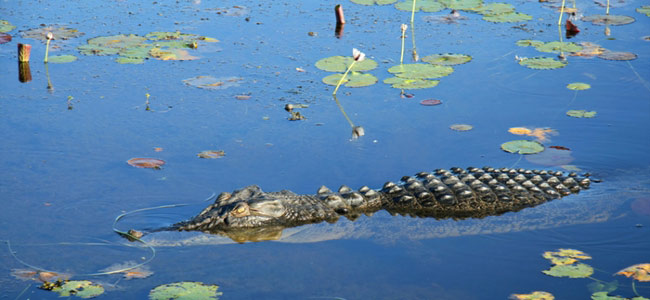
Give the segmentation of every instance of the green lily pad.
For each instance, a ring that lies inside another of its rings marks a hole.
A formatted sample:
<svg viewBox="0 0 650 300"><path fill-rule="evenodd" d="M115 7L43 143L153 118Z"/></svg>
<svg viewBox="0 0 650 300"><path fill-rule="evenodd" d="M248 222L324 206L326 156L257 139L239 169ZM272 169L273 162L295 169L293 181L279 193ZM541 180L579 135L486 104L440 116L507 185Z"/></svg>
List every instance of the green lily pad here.
<svg viewBox="0 0 650 300"><path fill-rule="evenodd" d="M535 47L542 46L545 44L543 41L535 40L518 40L516 43L517 47L518 46L524 47L531 46Z"/></svg>
<svg viewBox="0 0 650 300"><path fill-rule="evenodd" d="M529 294L511 294L509 298L507 299L514 300L552 300L556 298L551 294L551 293L543 291L535 291Z"/></svg>
<svg viewBox="0 0 650 300"><path fill-rule="evenodd" d="M537 57L535 58L529 58L520 60L519 63L521 65L533 69L555 69L565 67L568 63L551 58L547 57Z"/></svg>
<svg viewBox="0 0 650 300"><path fill-rule="evenodd" d="M8 32L16 28L17 27L13 25L8 21L4 20L0 20L0 33L3 33Z"/></svg>
<svg viewBox="0 0 650 300"><path fill-rule="evenodd" d="M577 52L582 51L583 47L572 42L564 42L554 41L552 42L548 42L541 45L535 46L536 50L543 52L550 53L571 52Z"/></svg>
<svg viewBox="0 0 650 300"><path fill-rule="evenodd" d="M650 5L645 5L636 9L636 11L642 14L644 14L649 17L650 17Z"/></svg>
<svg viewBox="0 0 650 300"><path fill-rule="evenodd" d="M516 140L508 142L501 144L501 149L507 152L513 153L526 154L530 154L542 152L544 150L544 146L540 143L536 141L524 140Z"/></svg>
<svg viewBox="0 0 650 300"><path fill-rule="evenodd" d="M388 69L388 72L395 74L396 77L410 79L419 79L438 78L446 76L453 72L453 68L448 66L444 66L428 64L403 64L394 66Z"/></svg>
<svg viewBox="0 0 650 300"><path fill-rule="evenodd" d="M207 285L200 282L176 282L178 283L163 284L151 290L149 294L149 300L163 300L176 299L180 300L201 299L217 299L222 293L217 291L219 286L215 285Z"/></svg>
<svg viewBox="0 0 650 300"><path fill-rule="evenodd" d="M392 88L403 89L419 89L435 87L439 84L439 80L419 79L412 79L395 77L391 77L384 80L383 82L387 84L391 84Z"/></svg>
<svg viewBox="0 0 650 300"><path fill-rule="evenodd" d="M548 270L544 270L542 271L544 274L556 277L582 278L586 278L593 274L593 268L587 264L581 263L573 265L556 265L552 267Z"/></svg>
<svg viewBox="0 0 650 300"><path fill-rule="evenodd" d="M446 7L451 9L462 10L467 10L471 9L476 8L482 5L483 1L481 0L437 0L441 3Z"/></svg>
<svg viewBox="0 0 650 300"><path fill-rule="evenodd" d="M88 55L114 55L122 52L126 52L129 48L138 47L147 40L146 38L132 34L130 35L119 35L98 37L87 40L87 45L84 45L77 47L81 54Z"/></svg>
<svg viewBox="0 0 650 300"><path fill-rule="evenodd" d="M397 2L397 0L351 0L351 2L358 4L365 5L369 6L377 4L378 5L384 5L391 4Z"/></svg>
<svg viewBox="0 0 650 300"><path fill-rule="evenodd" d="M446 7L439 2L432 0L416 0L415 11L417 12L421 11L426 12L437 12L442 10ZM407 0L405 1L396 3L395 6L399 10L411 12L413 5L413 0Z"/></svg>
<svg viewBox="0 0 650 300"><path fill-rule="evenodd" d="M591 88L591 86L590 85L586 83L576 82L577 83L572 83L567 85L567 88L573 90L586 90Z"/></svg>
<svg viewBox="0 0 650 300"><path fill-rule="evenodd" d="M494 15L510 13L515 12L515 9L513 5L508 3L500 3L494 2L492 3L484 4L477 7L472 8L468 10L484 15Z"/></svg>
<svg viewBox="0 0 650 300"><path fill-rule="evenodd" d="M96 297L104 293L104 289L101 285L93 283L89 281L84 280L82 281L67 281L60 286L52 288L52 291L56 292L62 297L67 297L74 296L82 298L91 298Z"/></svg>
<svg viewBox="0 0 650 300"><path fill-rule="evenodd" d="M200 39L201 37L197 35L193 34L182 33L178 31L176 32L152 32L145 35L145 37L151 40L157 41L170 40L175 40L192 41Z"/></svg>
<svg viewBox="0 0 650 300"><path fill-rule="evenodd" d="M188 50L181 49L167 48L153 48L149 51L149 55L159 60L195 60L200 58L189 54Z"/></svg>
<svg viewBox="0 0 650 300"><path fill-rule="evenodd" d="M185 84L199 88L211 90L226 89L231 87L235 87L240 85L240 83L243 79L239 77L224 77L216 78L212 76L199 76L195 77L182 80Z"/></svg>
<svg viewBox="0 0 650 300"><path fill-rule="evenodd" d="M27 30L22 32L22 37L25 38L34 39L43 41L47 41L47 33L52 33L53 37L53 40L65 40L78 37L84 35L84 33L80 32L76 29L69 28L55 25L45 27L41 27Z"/></svg>
<svg viewBox="0 0 650 300"><path fill-rule="evenodd" d="M605 50L600 54L598 56L599 58L607 60L625 61L629 60L633 60L637 58L637 55L633 53L629 52L621 52L606 50Z"/></svg>
<svg viewBox="0 0 650 300"><path fill-rule="evenodd" d="M350 72L346 77L342 84L343 84L347 87L362 87L372 85L377 83L378 79L374 75L358 72ZM344 74L336 73L338 74L333 74L326 77L321 80L326 84L336 86L343 75Z"/></svg>
<svg viewBox="0 0 650 300"><path fill-rule="evenodd" d="M623 25L632 23L636 20L632 17L620 15L593 15L589 16L582 17L582 21L591 22L596 25Z"/></svg>
<svg viewBox="0 0 650 300"><path fill-rule="evenodd" d="M118 63L123 64L140 64L144 63L144 59L142 58L121 57L120 57L119 57L114 60Z"/></svg>
<svg viewBox="0 0 650 300"><path fill-rule="evenodd" d="M60 55L58 56L51 56L48 58L48 62L51 63L69 63L77 60L77 57L73 55Z"/></svg>
<svg viewBox="0 0 650 300"><path fill-rule="evenodd" d="M353 57L337 56L327 57L316 62L315 66L320 69L325 71L332 72L345 72L347 69L354 61ZM377 67L377 63L373 60L367 58L362 61L356 62L351 70L352 71L366 71L374 69Z"/></svg>
<svg viewBox="0 0 650 300"><path fill-rule="evenodd" d="M450 129L457 131L468 131L474 128L472 127L474 126L467 124L454 124L450 126Z"/></svg>
<svg viewBox="0 0 650 300"><path fill-rule="evenodd" d="M569 116L579 118L592 118L596 116L597 112L595 111L575 110L570 110L565 113Z"/></svg>
<svg viewBox="0 0 650 300"><path fill-rule="evenodd" d="M486 21L499 23L502 22L520 22L532 20L532 16L531 16L527 14L516 12L510 12L512 13L508 13L493 15L486 15L482 17Z"/></svg>
<svg viewBox="0 0 650 300"><path fill-rule="evenodd" d="M460 54L452 54L448 53L446 54L437 54L426 56L421 59L422 61L437 65L443 65L447 66L454 65L463 64L471 61L472 57L468 55Z"/></svg>
<svg viewBox="0 0 650 300"><path fill-rule="evenodd" d="M618 282L619 281L615 280L611 282L600 282L596 281L589 284L587 286L590 292L594 293L601 292L610 293L614 291L618 288Z"/></svg>

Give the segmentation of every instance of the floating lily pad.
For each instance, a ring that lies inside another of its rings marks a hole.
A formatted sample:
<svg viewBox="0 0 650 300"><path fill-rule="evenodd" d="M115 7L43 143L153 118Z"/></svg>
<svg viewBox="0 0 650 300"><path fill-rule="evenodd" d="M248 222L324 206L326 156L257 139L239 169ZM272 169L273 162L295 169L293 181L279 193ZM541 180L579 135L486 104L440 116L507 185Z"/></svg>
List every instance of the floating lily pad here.
<svg viewBox="0 0 650 300"><path fill-rule="evenodd" d="M569 116L579 118L592 118L596 116L597 112L595 111L575 110L570 110L565 113Z"/></svg>
<svg viewBox="0 0 650 300"><path fill-rule="evenodd" d="M225 156L225 151L221 150L205 150L207 151L203 151L197 154L197 156L201 158L212 159L220 158Z"/></svg>
<svg viewBox="0 0 650 300"><path fill-rule="evenodd" d="M642 264L638 264L628 267L617 272L616 275L623 275L627 277L631 277L636 280L643 282L650 282L650 263L646 263Z"/></svg>
<svg viewBox="0 0 650 300"><path fill-rule="evenodd" d="M69 297L74 296L86 299L96 297L104 293L104 289L101 285L92 283L92 282L85 280L80 281L65 281L59 286L55 286L50 289L52 291L58 293L60 297Z"/></svg>
<svg viewBox="0 0 650 300"><path fill-rule="evenodd" d="M320 69L325 71L332 72L345 72L348 68L354 61L353 57L337 56L327 57L316 62L315 66ZM351 71L366 71L374 69L377 67L377 63L373 60L367 58L362 61L359 61L355 63Z"/></svg>
<svg viewBox="0 0 650 300"><path fill-rule="evenodd" d="M142 58L121 57L117 57L115 61L121 64L140 64L144 63L144 59Z"/></svg>
<svg viewBox="0 0 650 300"><path fill-rule="evenodd" d="M364 5L368 5L368 6L377 4L378 5L384 5L391 4L397 2L397 0L351 0L351 2L358 4Z"/></svg>
<svg viewBox="0 0 650 300"><path fill-rule="evenodd" d="M126 52L129 48L138 46L145 42L147 39L143 37L131 34L132 35L120 35L100 37L93 38L88 40L86 45L82 45L77 48L81 54L88 55L114 55L122 52Z"/></svg>
<svg viewBox="0 0 650 300"><path fill-rule="evenodd" d="M574 43L570 42L564 42L555 41L551 42L547 42L542 45L535 46L536 50L543 52L551 53L568 52L577 52L582 50L582 47Z"/></svg>
<svg viewBox="0 0 650 300"><path fill-rule="evenodd" d="M453 72L453 68L448 66L444 66L428 64L403 64L394 66L388 69L388 72L395 74L396 77L402 78L413 79L417 79L438 78L446 76Z"/></svg>
<svg viewBox="0 0 650 300"><path fill-rule="evenodd" d="M216 78L212 76L199 76L195 77L182 80L185 84L199 88L211 90L225 89L233 87L239 86L243 78L237 77L222 77Z"/></svg>
<svg viewBox="0 0 650 300"><path fill-rule="evenodd" d="M509 298L509 299L514 300L555 300L554 296L550 293L543 291L535 291L530 294L511 294Z"/></svg>
<svg viewBox="0 0 650 300"><path fill-rule="evenodd" d="M460 54L452 54L448 53L446 54L437 54L426 56L421 59L422 61L437 65L443 65L447 66L454 65L463 64L471 61L472 57L468 55Z"/></svg>
<svg viewBox="0 0 650 300"><path fill-rule="evenodd" d="M362 87L372 85L377 83L378 79L374 75L358 72L350 72L346 77L342 84L343 84L347 87ZM336 86L340 80L343 74L333 74L326 77L321 80L326 84Z"/></svg>
<svg viewBox="0 0 650 300"><path fill-rule="evenodd" d="M589 58L603 54L607 50L599 45L594 43L588 42L581 42L580 45L583 49L577 52L572 53L569 55L573 56L577 56Z"/></svg>
<svg viewBox="0 0 650 300"><path fill-rule="evenodd" d="M51 25L51 26L35 28L24 31L21 34L23 38L36 39L36 40L47 41L47 34L51 32L53 36L53 40L65 40L82 36L84 33L80 32L76 29L74 29L56 25Z"/></svg>
<svg viewBox="0 0 650 300"><path fill-rule="evenodd" d="M472 127L474 126L467 124L454 124L450 126L450 129L457 131L468 131L474 128Z"/></svg>
<svg viewBox="0 0 650 300"><path fill-rule="evenodd" d="M650 5L645 5L636 9L636 11L642 14L644 14L649 17L650 17Z"/></svg>
<svg viewBox="0 0 650 300"><path fill-rule="evenodd" d="M554 265L551 269L542 271L544 274L556 277L583 278L586 278L593 274L593 268L586 264L580 263L575 265Z"/></svg>
<svg viewBox="0 0 650 300"><path fill-rule="evenodd" d="M148 266L138 266L139 264L134 261L127 261L122 263L116 263L106 268L101 270L101 272L110 273L121 273L126 280L135 279L139 279L146 278L154 274L153 273ZM136 232L133 230L129 230L130 235ZM139 239L143 233L140 233Z"/></svg>
<svg viewBox="0 0 650 300"><path fill-rule="evenodd" d="M589 16L582 17L582 21L591 22L596 25L623 25L632 23L636 20L632 17L620 15L593 15Z"/></svg>
<svg viewBox="0 0 650 300"><path fill-rule="evenodd" d="M219 286L215 285L207 285L200 282L176 282L178 283L163 284L151 290L149 294L149 300L156 300L183 299L185 300L196 299L217 299L222 293L217 291Z"/></svg>
<svg viewBox="0 0 650 300"><path fill-rule="evenodd" d="M467 10L471 9L476 8L482 5L483 1L481 0L437 0L441 3L446 7L451 9L462 10Z"/></svg>
<svg viewBox="0 0 650 300"><path fill-rule="evenodd" d="M439 84L439 80L419 79L412 79L404 78L392 77L384 80L383 82L387 84L391 84L393 88L402 89L419 89L435 87Z"/></svg>
<svg viewBox="0 0 650 300"><path fill-rule="evenodd" d="M0 33L0 44L2 44L10 42L12 40L12 36L8 34L4 33Z"/></svg>
<svg viewBox="0 0 650 300"><path fill-rule="evenodd" d="M128 164L134 167L139 168L144 168L161 169L161 166L165 164L165 161L159 159L151 158L132 158L127 161Z"/></svg>
<svg viewBox="0 0 650 300"><path fill-rule="evenodd" d="M565 67L568 63L551 58L547 57L537 57L535 58L529 58L520 60L519 63L521 65L533 69L555 69Z"/></svg>
<svg viewBox="0 0 650 300"><path fill-rule="evenodd" d="M633 53L629 52L619 52L607 50L605 50L600 54L598 55L598 59L599 58L607 60L611 60L622 61L633 60L637 58L637 55Z"/></svg>
<svg viewBox="0 0 650 300"><path fill-rule="evenodd" d="M630 300L630 299L622 297L623 296L612 296L608 295L608 292L603 292L596 292L591 295L591 300ZM640 300L642 299L632 298L635 300Z"/></svg>
<svg viewBox="0 0 650 300"><path fill-rule="evenodd" d="M513 140L515 141L506 142L501 145L501 149L507 152L513 153L526 154L531 154L538 153L544 151L544 146L540 143L536 141L524 140Z"/></svg>
<svg viewBox="0 0 650 300"><path fill-rule="evenodd" d="M77 60L77 57L73 55L61 55L57 56L51 56L48 58L48 62L51 63L67 63L72 62Z"/></svg>
<svg viewBox="0 0 650 300"><path fill-rule="evenodd" d="M508 13L493 15L487 15L483 16L483 19L490 22L498 22L496 23L505 22L519 22L528 21L532 19L532 16L531 16L527 14L516 12L510 12L512 13Z"/></svg>
<svg viewBox="0 0 650 300"><path fill-rule="evenodd" d="M592 87L588 84L587 83L575 82L576 83L571 83L567 85L567 88L573 90L586 90L591 88Z"/></svg>
<svg viewBox="0 0 650 300"><path fill-rule="evenodd" d="M421 105L428 106L434 106L442 104L442 101L437 99L425 99L420 102Z"/></svg>
<svg viewBox="0 0 650 300"><path fill-rule="evenodd" d="M426 12L437 12L442 10L446 7L439 2L432 0L416 0L415 11L417 12L421 11ZM407 1L400 2L395 4L395 7L400 10L405 11L411 12L413 5L413 0L405 0Z"/></svg>
<svg viewBox="0 0 650 300"><path fill-rule="evenodd" d="M3 33L8 32L16 28L17 27L13 25L8 21L4 20L0 20L0 33Z"/></svg>
<svg viewBox="0 0 650 300"><path fill-rule="evenodd" d="M516 43L517 46L525 47L530 46L536 47L541 46L545 44L543 41L535 40L518 40Z"/></svg>
<svg viewBox="0 0 650 300"><path fill-rule="evenodd" d="M195 60L200 58L190 55L188 51L183 49L178 49L158 48L154 48L149 51L149 55L159 60Z"/></svg>
<svg viewBox="0 0 650 300"><path fill-rule="evenodd" d="M550 260L552 264L557 265L569 265L579 261L580 260L592 259L592 257L582 251L574 249L560 249L557 251L548 251L544 252L542 256L546 259Z"/></svg>
<svg viewBox="0 0 650 300"><path fill-rule="evenodd" d="M515 11L514 5L507 3L500 3L495 2L491 3L484 4L470 9L468 10L484 15L495 15L502 14L511 13Z"/></svg>

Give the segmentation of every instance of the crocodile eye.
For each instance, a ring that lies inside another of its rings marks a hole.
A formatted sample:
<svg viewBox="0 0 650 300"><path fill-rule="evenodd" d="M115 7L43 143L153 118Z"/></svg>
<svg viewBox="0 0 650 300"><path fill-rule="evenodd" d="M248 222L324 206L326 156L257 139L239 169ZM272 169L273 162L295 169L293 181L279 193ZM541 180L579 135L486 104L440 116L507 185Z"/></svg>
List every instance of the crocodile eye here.
<svg viewBox="0 0 650 300"><path fill-rule="evenodd" d="M231 212L231 216L232 215L235 217L242 217L250 215L250 213L248 204L242 202L236 205Z"/></svg>

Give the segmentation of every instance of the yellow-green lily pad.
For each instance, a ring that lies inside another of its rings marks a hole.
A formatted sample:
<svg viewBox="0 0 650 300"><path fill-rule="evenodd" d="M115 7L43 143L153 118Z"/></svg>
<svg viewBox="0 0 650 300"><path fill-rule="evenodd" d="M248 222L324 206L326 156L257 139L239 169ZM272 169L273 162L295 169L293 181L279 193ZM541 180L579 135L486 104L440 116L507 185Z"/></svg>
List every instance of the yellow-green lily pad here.
<svg viewBox="0 0 650 300"><path fill-rule="evenodd" d="M377 4L378 5L384 5L391 4L397 2L397 0L351 0L351 2L358 4L365 5L369 6Z"/></svg>
<svg viewBox="0 0 650 300"><path fill-rule="evenodd" d="M66 281L60 286L55 287L50 290L58 293L62 297L67 297L74 296L86 299L96 297L104 293L104 287L98 284L93 284L92 282L85 280L80 281Z"/></svg>
<svg viewBox="0 0 650 300"><path fill-rule="evenodd" d="M550 293L543 291L535 291L530 294L511 294L509 298L511 300L555 300L554 296Z"/></svg>
<svg viewBox="0 0 650 300"><path fill-rule="evenodd" d="M483 19L490 22L500 23L505 22L520 22L532 20L532 16L531 16L527 14L516 12L511 12L509 13L500 14L494 15L485 15L484 14Z"/></svg>
<svg viewBox="0 0 650 300"><path fill-rule="evenodd" d="M623 25L632 23L636 20L632 17L620 15L593 15L589 16L582 17L582 21L591 22L596 25Z"/></svg>
<svg viewBox="0 0 650 300"><path fill-rule="evenodd" d="M571 83L567 85L567 88L573 90L586 90L591 88L592 87L588 84L587 83L575 82L576 83Z"/></svg>
<svg viewBox="0 0 650 300"><path fill-rule="evenodd" d="M346 77L342 83L347 87L363 87L375 84L379 80L374 75L365 73L357 72L350 72ZM340 80L343 74L338 73L334 74L325 77L322 81L326 84L336 86Z"/></svg>
<svg viewBox="0 0 650 300"><path fill-rule="evenodd" d="M483 4L483 0L437 0L441 3L446 7L451 9L462 10L467 10L479 7Z"/></svg>
<svg viewBox="0 0 650 300"><path fill-rule="evenodd" d="M429 55L421 58L422 61L437 65L443 65L447 66L463 64L471 61L472 57L468 55L460 54L455 54L448 53L444 54L439 54Z"/></svg>
<svg viewBox="0 0 650 300"><path fill-rule="evenodd" d="M595 111L575 110L570 110L565 113L569 116L579 118L592 118L596 116L597 112Z"/></svg>
<svg viewBox="0 0 650 300"><path fill-rule="evenodd" d="M188 50L171 48L153 48L149 51L149 55L159 60L195 60L200 58L189 54Z"/></svg>
<svg viewBox="0 0 650 300"><path fill-rule="evenodd" d="M117 57L115 61L121 64L140 64L144 63L144 59L142 58L123 57Z"/></svg>
<svg viewBox="0 0 650 300"><path fill-rule="evenodd" d="M432 0L417 0L415 4L415 11L417 12L421 11L426 12L437 12L442 10L446 7L439 2ZM413 0L407 0L405 1L396 3L395 6L399 10L411 12L413 7Z"/></svg>
<svg viewBox="0 0 650 300"><path fill-rule="evenodd" d="M530 46L536 47L541 46L545 44L543 41L535 40L518 40L516 43L517 46L525 47Z"/></svg>
<svg viewBox="0 0 650 300"><path fill-rule="evenodd" d="M484 15L495 15L502 14L511 13L515 11L514 5L507 3L500 3L495 2L491 3L484 4L467 10L469 10Z"/></svg>
<svg viewBox="0 0 650 300"><path fill-rule="evenodd" d="M542 45L535 46L536 50L543 52L549 53L570 52L578 52L582 50L582 46L576 44L572 42L564 42L555 41L551 42L547 42Z"/></svg>
<svg viewBox="0 0 650 300"><path fill-rule="evenodd" d="M73 55L59 55L57 56L51 56L48 58L48 62L51 63L69 63L77 60L77 57Z"/></svg>
<svg viewBox="0 0 650 300"><path fill-rule="evenodd" d="M636 9L636 11L642 14L644 14L649 17L650 17L650 5L645 5Z"/></svg>
<svg viewBox="0 0 650 300"><path fill-rule="evenodd" d="M520 60L519 63L521 65L533 69L555 69L565 67L567 64L567 62L556 60L552 58L546 57L537 57L535 58L528 58Z"/></svg>
<svg viewBox="0 0 650 300"><path fill-rule="evenodd" d="M88 40L86 45L80 46L76 48L84 55L114 55L125 51L129 48L138 46L147 40L146 38L132 34L130 35L125 35L106 36L93 38Z"/></svg>
<svg viewBox="0 0 650 300"><path fill-rule="evenodd" d="M453 72L453 68L448 66L444 66L428 64L402 64L391 67L387 71L396 75L395 76L400 78L415 79L419 79L438 78L446 76Z"/></svg>
<svg viewBox="0 0 650 300"><path fill-rule="evenodd" d="M22 37L25 38L34 39L43 41L47 41L47 33L52 33L53 40L65 40L78 37L83 35L84 33L80 32L76 29L55 25L36 28L30 29L22 32Z"/></svg>
<svg viewBox="0 0 650 300"><path fill-rule="evenodd" d="M13 25L8 21L4 20L0 20L0 33L3 33L8 32L16 28L17 27Z"/></svg>
<svg viewBox="0 0 650 300"><path fill-rule="evenodd" d="M538 153L544 151L544 146L540 143L536 141L524 140L513 140L515 141L506 142L501 145L501 149L507 152L514 153L525 154L529 154Z"/></svg>
<svg viewBox="0 0 650 300"><path fill-rule="evenodd" d="M392 77L384 80L383 83L390 84L393 88L402 89L419 89L435 87L439 84L439 80L419 79L412 79L406 78Z"/></svg>
<svg viewBox="0 0 650 300"><path fill-rule="evenodd" d="M149 294L149 300L163 300L176 299L180 300L201 299L209 300L211 299L215 300L223 294L217 291L219 286L215 285L207 285L200 282L175 282L177 283L164 284L152 289Z"/></svg>
<svg viewBox="0 0 650 300"><path fill-rule="evenodd" d="M350 57L340 56L332 56L320 60L316 62L315 66L320 69L325 71L332 72L345 72L348 68L354 61L354 58ZM374 69L377 67L377 63L373 60L367 58L362 61L356 62L351 70L352 71L366 71Z"/></svg>
<svg viewBox="0 0 650 300"><path fill-rule="evenodd" d="M554 265L551 269L542 271L544 274L556 277L583 278L586 278L593 274L593 268L586 264L580 263L573 265Z"/></svg>
<svg viewBox="0 0 650 300"><path fill-rule="evenodd" d="M472 127L474 126L467 124L454 124L450 126L450 129L457 131L468 131L474 128Z"/></svg>
<svg viewBox="0 0 650 300"><path fill-rule="evenodd" d="M594 300L630 300L627 298L625 298L621 296L612 296L608 295L608 292L603 291L601 292L596 292L591 295L591 299Z"/></svg>

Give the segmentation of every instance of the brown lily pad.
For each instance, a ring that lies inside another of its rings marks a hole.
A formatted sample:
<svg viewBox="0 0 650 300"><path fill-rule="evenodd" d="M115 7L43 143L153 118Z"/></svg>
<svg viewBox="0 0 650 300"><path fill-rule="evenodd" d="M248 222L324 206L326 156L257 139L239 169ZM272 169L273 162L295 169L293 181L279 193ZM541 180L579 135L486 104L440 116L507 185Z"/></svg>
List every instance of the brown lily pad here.
<svg viewBox="0 0 650 300"><path fill-rule="evenodd" d="M582 21L591 22L596 25L623 25L632 23L636 20L632 17L620 15L593 15L589 16L582 17Z"/></svg>
<svg viewBox="0 0 650 300"><path fill-rule="evenodd" d="M432 106L439 105L443 102L441 100L435 99L426 99L421 101L420 104L426 106Z"/></svg>
<svg viewBox="0 0 650 300"><path fill-rule="evenodd" d="M633 53L629 52L619 52L607 50L606 50L602 53L597 56L602 59L609 60L623 61L634 60L637 58L637 55Z"/></svg>
<svg viewBox="0 0 650 300"><path fill-rule="evenodd" d="M0 44L2 44L10 42L12 40L12 36L8 34L4 33L0 33Z"/></svg>
<svg viewBox="0 0 650 300"><path fill-rule="evenodd" d="M134 167L139 168L161 169L161 166L165 164L165 161L159 159L151 158L132 158L127 161L128 164Z"/></svg>

